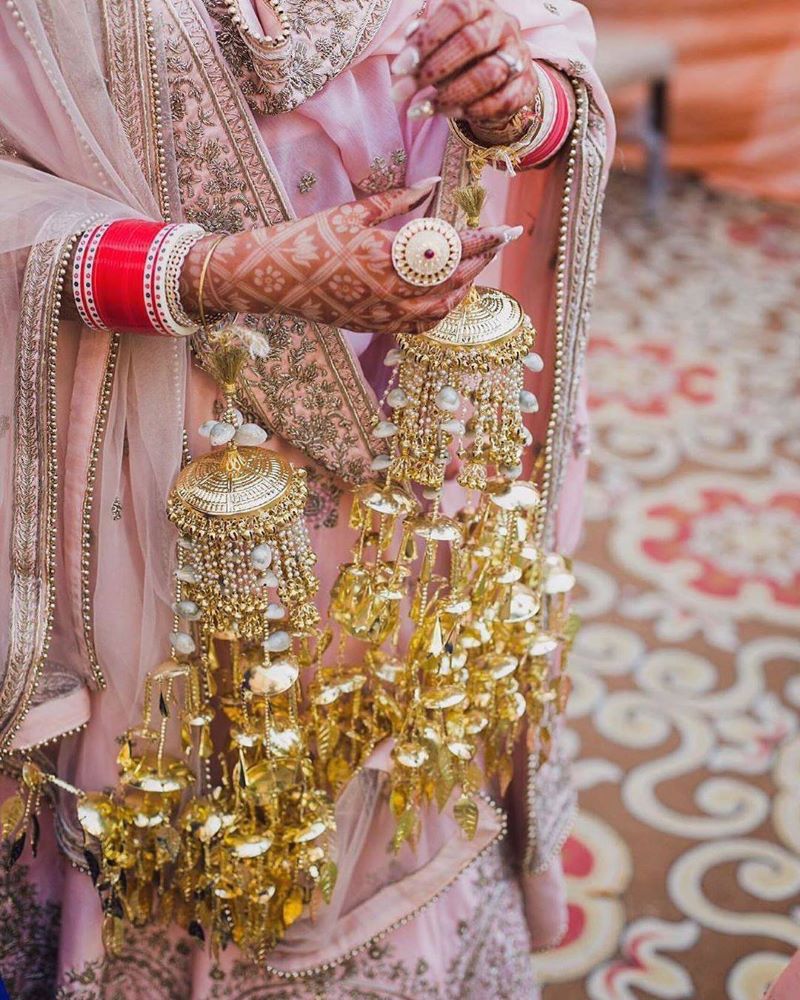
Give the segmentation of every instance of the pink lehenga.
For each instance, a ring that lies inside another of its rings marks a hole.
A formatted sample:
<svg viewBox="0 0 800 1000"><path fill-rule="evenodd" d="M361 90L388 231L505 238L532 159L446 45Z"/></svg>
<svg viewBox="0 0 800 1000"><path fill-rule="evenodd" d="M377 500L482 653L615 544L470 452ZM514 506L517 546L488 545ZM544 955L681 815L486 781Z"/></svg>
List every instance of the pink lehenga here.
<svg viewBox="0 0 800 1000"><path fill-rule="evenodd" d="M403 45L403 30L420 5L414 0L325 0L287 3L292 35L277 51L264 43L259 3L182 0L12 0L0 11L0 301L2 305L0 595L8 614L0 639L0 740L4 797L27 757L86 790L115 784L116 735L138 718L143 677L163 656L171 619L174 532L164 514L167 493L182 463L185 427L192 452L204 447L194 430L214 406L215 386L202 369L204 345L92 332L60 317L61 296L74 237L99 217L190 220L217 232L270 224L440 173L435 213L459 223L453 193L465 176L464 152L441 119L412 123L390 97L390 61ZM416 851L387 854L393 821L383 794L389 757L381 746L337 803L339 881L330 908L296 923L262 968L231 948L214 956L176 927L129 931L121 954L104 954L100 903L87 871L72 797L55 796L42 816L37 858L27 849L0 879L0 971L13 997L181 998L308 997L531 997L537 994L529 950L557 943L566 921L558 855L573 814L574 796L557 742L549 762L530 781L526 751L520 747L508 796L482 804L476 837L465 840L446 813L426 813ZM507 1L522 23L533 54L562 69L574 82L579 114L571 143L548 168L511 179L497 170L490 178L489 222L524 223L527 233L484 278L517 296L534 319L549 378L536 385L542 406L529 428L542 447L547 545L569 552L577 539L585 441L582 359L612 128L606 102L590 67L592 31L583 6L564 0L557 5ZM256 318L273 348L267 365L246 369L241 404L274 432L274 448L307 471L311 496L308 517L321 580L321 611L336 572L351 548L349 487L368 476L377 399L384 386L387 337L351 333L281 315Z"/></svg>

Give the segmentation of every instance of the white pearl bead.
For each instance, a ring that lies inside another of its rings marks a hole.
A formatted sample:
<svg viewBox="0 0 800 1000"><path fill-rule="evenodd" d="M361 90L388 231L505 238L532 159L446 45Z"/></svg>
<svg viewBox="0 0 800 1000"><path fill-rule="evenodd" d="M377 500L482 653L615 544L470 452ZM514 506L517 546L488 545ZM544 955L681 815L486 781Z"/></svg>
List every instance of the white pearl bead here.
<svg viewBox="0 0 800 1000"><path fill-rule="evenodd" d="M194 541L190 538L184 536L180 536L178 540L178 546L185 550L189 550L193 549L194 545Z"/></svg>
<svg viewBox="0 0 800 1000"><path fill-rule="evenodd" d="M538 353L532 352L523 358L523 365L534 373L538 373L542 371L544 367L544 362L541 356Z"/></svg>
<svg viewBox="0 0 800 1000"><path fill-rule="evenodd" d="M232 426L234 425L221 421L214 424L210 431L209 438L212 446L218 446L226 444L232 440L237 430Z"/></svg>
<svg viewBox="0 0 800 1000"><path fill-rule="evenodd" d="M398 348L391 348L384 357L384 363L386 366L393 367L399 365L403 358L403 352Z"/></svg>
<svg viewBox="0 0 800 1000"><path fill-rule="evenodd" d="M192 584L199 583L201 578L199 570L194 566L188 563L187 565L180 567L175 570L175 575L176 579L182 582Z"/></svg>
<svg viewBox="0 0 800 1000"><path fill-rule="evenodd" d="M523 427L522 431L523 439L523 443L526 448L531 445L533 441L533 437L531 432L529 431L527 427Z"/></svg>
<svg viewBox="0 0 800 1000"><path fill-rule="evenodd" d="M427 487L422 490L422 494L425 499L432 500L436 499L439 495L439 490L431 487Z"/></svg>
<svg viewBox="0 0 800 1000"><path fill-rule="evenodd" d="M287 631L279 630L270 634L266 641L266 648L271 652L282 652L288 649L291 644L291 639Z"/></svg>
<svg viewBox="0 0 800 1000"><path fill-rule="evenodd" d="M195 620L201 617L200 609L196 602L185 599L177 602L174 606L174 610L179 616L188 620Z"/></svg>
<svg viewBox="0 0 800 1000"><path fill-rule="evenodd" d="M395 409L401 408L407 406L409 402L409 398L405 391L401 388L395 388L388 393L387 397L387 401L390 406Z"/></svg>
<svg viewBox="0 0 800 1000"><path fill-rule="evenodd" d="M384 471L390 466L391 462L390 456L381 454L374 457L370 463L373 471Z"/></svg>
<svg viewBox="0 0 800 1000"><path fill-rule="evenodd" d="M199 434L204 437L209 437L211 431L213 427L217 424L217 420L207 420L200 426L199 430Z"/></svg>
<svg viewBox="0 0 800 1000"><path fill-rule="evenodd" d="M263 587L274 588L278 586L279 581L277 575L272 570L268 570L259 580L259 584Z"/></svg>
<svg viewBox="0 0 800 1000"><path fill-rule="evenodd" d="M503 477L509 480L516 480L522 473L522 464L518 464L513 466L502 466L501 473Z"/></svg>
<svg viewBox="0 0 800 1000"><path fill-rule="evenodd" d="M456 389L450 386L444 386L436 393L435 401L438 408L446 412L453 412L458 409L461 401L459 394Z"/></svg>
<svg viewBox="0 0 800 1000"><path fill-rule="evenodd" d="M256 546L252 549L250 554L253 565L260 570L265 570L270 566L272 559L272 551L270 545L263 543Z"/></svg>
<svg viewBox="0 0 800 1000"><path fill-rule="evenodd" d="M442 422L440 426L446 432L456 436L463 436L466 432L466 426L463 421L456 419L449 419Z"/></svg>
<svg viewBox="0 0 800 1000"><path fill-rule="evenodd" d="M519 402L520 410L524 413L536 413L539 408L538 400L532 392L522 389L519 394Z"/></svg>
<svg viewBox="0 0 800 1000"><path fill-rule="evenodd" d="M286 614L285 610L281 605L274 603L270 603L267 608L266 613L266 618L271 621L282 620Z"/></svg>
<svg viewBox="0 0 800 1000"><path fill-rule="evenodd" d="M398 427L393 422L383 420L375 428L373 432L374 436L382 439L392 437L398 433Z"/></svg>
<svg viewBox="0 0 800 1000"><path fill-rule="evenodd" d="M193 653L196 647L193 638L187 633L178 631L171 633L170 638L171 643L177 653L187 655Z"/></svg>
<svg viewBox="0 0 800 1000"><path fill-rule="evenodd" d="M233 439L237 445L250 446L257 446L262 444L266 441L268 436L266 431L256 424L250 423L243 423L237 430Z"/></svg>

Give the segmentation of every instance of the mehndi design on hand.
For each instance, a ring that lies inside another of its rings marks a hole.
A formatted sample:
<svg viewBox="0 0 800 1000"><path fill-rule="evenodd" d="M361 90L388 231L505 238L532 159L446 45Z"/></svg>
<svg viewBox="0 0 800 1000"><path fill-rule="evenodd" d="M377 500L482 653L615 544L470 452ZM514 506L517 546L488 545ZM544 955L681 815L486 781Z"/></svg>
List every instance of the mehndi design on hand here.
<svg viewBox="0 0 800 1000"><path fill-rule="evenodd" d="M204 286L204 305L207 309L251 313L278 311L357 331L406 331L431 327L461 302L473 280L506 242L520 234L508 226L472 231L462 235L462 262L449 280L433 288L417 288L402 280L392 266L391 251L395 233L380 226L420 205L431 192L438 177L406 189L398 189L336 207L302 219L226 237L215 250ZM182 275L181 296L186 308L196 312L199 272L209 241L202 241L188 258Z"/></svg>

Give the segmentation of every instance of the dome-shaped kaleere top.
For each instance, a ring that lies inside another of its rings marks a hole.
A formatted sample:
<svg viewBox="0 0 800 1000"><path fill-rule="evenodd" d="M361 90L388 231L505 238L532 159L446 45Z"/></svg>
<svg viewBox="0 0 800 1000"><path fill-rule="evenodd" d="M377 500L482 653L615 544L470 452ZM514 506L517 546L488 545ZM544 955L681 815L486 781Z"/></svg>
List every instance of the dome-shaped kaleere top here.
<svg viewBox="0 0 800 1000"><path fill-rule="evenodd" d="M511 296L496 289L473 286L467 296L446 318L425 333L408 336L401 335L398 339L404 353L414 360L437 364L446 351L448 367L481 374L495 368L512 364L525 356L533 343L535 332L528 317L518 302Z"/></svg>
<svg viewBox="0 0 800 1000"><path fill-rule="evenodd" d="M181 531L189 531L202 521L208 531L209 522L219 519L228 523L232 519L243 519L257 532L260 522L268 522L270 530L294 520L304 508L307 496L305 469L295 469L274 452L258 447L231 446L202 456L188 464L181 472L169 497L168 508L170 518ZM220 527L223 531L231 529L229 524Z"/></svg>

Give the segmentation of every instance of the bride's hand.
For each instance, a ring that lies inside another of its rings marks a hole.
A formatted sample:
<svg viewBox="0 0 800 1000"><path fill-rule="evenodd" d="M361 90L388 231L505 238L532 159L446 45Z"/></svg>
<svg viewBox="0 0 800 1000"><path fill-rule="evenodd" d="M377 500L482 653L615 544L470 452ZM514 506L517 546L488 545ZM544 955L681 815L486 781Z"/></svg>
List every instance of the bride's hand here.
<svg viewBox="0 0 800 1000"><path fill-rule="evenodd" d="M216 247L209 265L203 290L204 310L247 313L280 312L357 331L414 331L432 326L450 312L465 295L470 284L503 245L518 235L517 228L478 229L462 234L463 258L454 274L442 284L426 288L415 287L401 279L392 266L391 251L395 232L380 228L382 224L419 206L430 194L438 178L407 189L398 189L333 208L303 219L225 237ZM196 314L200 271L214 236L210 236L197 243L187 259L181 277L181 297L185 308Z"/></svg>
<svg viewBox="0 0 800 1000"><path fill-rule="evenodd" d="M429 17L411 24L407 44L391 66L398 81L393 90L396 100L406 100L418 91L434 86L435 96L412 107L409 114L438 112L452 118L460 118L479 125L502 125L533 100L537 91L538 80L529 49L522 36L519 20L493 0L448 0L437 5Z"/></svg>

